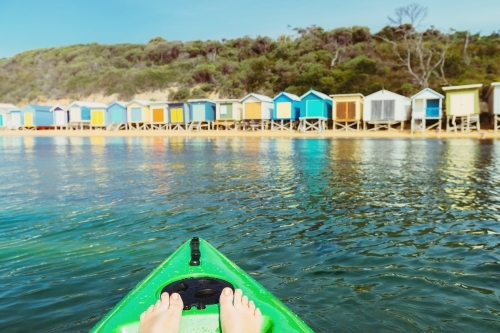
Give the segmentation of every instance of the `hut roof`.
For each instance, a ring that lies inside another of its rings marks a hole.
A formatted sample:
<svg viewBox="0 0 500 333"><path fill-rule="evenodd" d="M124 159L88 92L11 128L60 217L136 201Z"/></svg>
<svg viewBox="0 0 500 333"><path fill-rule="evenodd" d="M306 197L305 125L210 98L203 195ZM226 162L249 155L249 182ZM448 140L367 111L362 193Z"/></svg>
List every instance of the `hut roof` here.
<svg viewBox="0 0 500 333"><path fill-rule="evenodd" d="M156 105L163 104L167 104L170 102L166 101L154 101L150 102L150 105Z"/></svg>
<svg viewBox="0 0 500 333"><path fill-rule="evenodd" d="M412 100L419 96L420 95L426 92L428 92L437 96L441 98L442 99L444 99L444 96L433 90L427 87L411 97Z"/></svg>
<svg viewBox="0 0 500 333"><path fill-rule="evenodd" d="M470 84L470 85L452 86L445 87L441 88L445 91L456 90L462 90L469 89L480 88L484 85L482 84Z"/></svg>
<svg viewBox="0 0 500 333"><path fill-rule="evenodd" d="M214 101L209 99L188 99L187 101L188 103L203 102L214 103Z"/></svg>
<svg viewBox="0 0 500 333"><path fill-rule="evenodd" d="M219 99L215 101L221 103L227 102L228 103L232 103L236 102L240 103L240 100L236 99Z"/></svg>
<svg viewBox="0 0 500 333"><path fill-rule="evenodd" d="M367 98L369 98L368 99L376 95L383 93L387 93L394 96L394 97L401 98L408 100L411 100L407 97L393 92L383 89L364 97Z"/></svg>
<svg viewBox="0 0 500 333"><path fill-rule="evenodd" d="M359 97L364 98L364 95L360 93L352 93L350 94L338 94L328 95L332 98L337 97Z"/></svg>
<svg viewBox="0 0 500 333"><path fill-rule="evenodd" d="M327 95L320 92L316 91L312 89L310 89L310 90L301 96L300 99L301 99L310 94L313 94L320 98L324 100L328 100L331 101L332 99L328 96Z"/></svg>
<svg viewBox="0 0 500 333"><path fill-rule="evenodd" d="M127 106L132 104L135 103L139 104L143 106L149 106L151 103L151 101L135 99L133 100L128 103L127 102Z"/></svg>
<svg viewBox="0 0 500 333"><path fill-rule="evenodd" d="M10 113L10 111L17 110L19 110L20 109L16 106L12 104L6 103L0 103L0 112L5 113Z"/></svg>
<svg viewBox="0 0 500 333"><path fill-rule="evenodd" d="M31 104L29 104L24 107L30 107L36 111L49 112L51 111L52 107L50 106L46 106Z"/></svg>
<svg viewBox="0 0 500 333"><path fill-rule="evenodd" d="M68 106L57 105L53 106L50 110L52 112L58 109L58 108L64 111L68 111L69 109L69 107Z"/></svg>
<svg viewBox="0 0 500 333"><path fill-rule="evenodd" d="M241 100L241 102L242 102L250 97L254 97L262 102L271 102L271 104L273 100L269 97L264 95L254 93L250 93Z"/></svg>
<svg viewBox="0 0 500 333"><path fill-rule="evenodd" d="M282 91L280 94L275 97L274 98L273 100L277 99L279 96L283 95L287 97L292 100L299 102L300 100L300 98L296 95Z"/></svg>
<svg viewBox="0 0 500 333"><path fill-rule="evenodd" d="M79 101L75 101L69 105L68 108L70 108L74 106L83 107L106 107L107 105L103 103L95 102Z"/></svg>

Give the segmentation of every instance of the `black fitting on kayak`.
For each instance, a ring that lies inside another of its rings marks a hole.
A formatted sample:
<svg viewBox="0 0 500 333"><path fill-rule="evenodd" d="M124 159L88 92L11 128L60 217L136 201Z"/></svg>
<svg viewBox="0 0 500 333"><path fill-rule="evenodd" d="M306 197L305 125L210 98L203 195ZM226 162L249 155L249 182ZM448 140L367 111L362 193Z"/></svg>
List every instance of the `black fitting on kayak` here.
<svg viewBox="0 0 500 333"><path fill-rule="evenodd" d="M189 263L189 265L194 266L198 266L200 265L200 261L201 253L199 249L199 238L197 237L193 237L190 243L191 251L191 259Z"/></svg>
<svg viewBox="0 0 500 333"><path fill-rule="evenodd" d="M177 293L180 295L184 305L184 310L189 310L194 306L201 310L205 309L207 305L218 304L221 293L224 288L229 287L234 291L234 287L230 282L220 279L209 277L199 277L197 278L189 278L173 282L163 288L160 295L166 292L170 294Z"/></svg>

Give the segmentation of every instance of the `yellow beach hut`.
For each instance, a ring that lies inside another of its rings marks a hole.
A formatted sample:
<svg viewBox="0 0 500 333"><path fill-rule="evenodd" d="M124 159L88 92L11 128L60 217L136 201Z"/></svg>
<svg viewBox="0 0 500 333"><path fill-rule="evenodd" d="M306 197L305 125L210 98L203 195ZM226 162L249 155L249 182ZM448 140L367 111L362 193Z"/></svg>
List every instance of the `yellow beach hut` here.
<svg viewBox="0 0 500 333"><path fill-rule="evenodd" d="M273 108L273 101L270 97L263 95L251 93L241 100L242 105L242 109L243 129L245 130L247 127L252 130L256 129L265 130L269 125L271 120Z"/></svg>
<svg viewBox="0 0 500 333"><path fill-rule="evenodd" d="M483 84L473 84L469 85L442 87L446 94L446 115L447 131L453 130L457 133L457 129L466 130L467 132L471 129L475 129L480 130L480 120L479 122L480 105L479 94Z"/></svg>
<svg viewBox="0 0 500 333"><path fill-rule="evenodd" d="M333 130L334 132L338 129L347 131L350 130L359 131L362 119L364 100L364 96L358 92L353 94L338 94L330 95L333 102L332 108Z"/></svg>
<svg viewBox="0 0 500 333"><path fill-rule="evenodd" d="M75 101L69 105L69 120L68 127L74 128L78 128L82 129L85 127L90 127L91 121L91 108L106 108L106 104L95 102Z"/></svg>
<svg viewBox="0 0 500 333"><path fill-rule="evenodd" d="M150 125L151 116L150 107L151 101L139 100L136 99L131 101L131 102L127 104L127 117L128 125L129 129L136 130L141 130L147 129Z"/></svg>

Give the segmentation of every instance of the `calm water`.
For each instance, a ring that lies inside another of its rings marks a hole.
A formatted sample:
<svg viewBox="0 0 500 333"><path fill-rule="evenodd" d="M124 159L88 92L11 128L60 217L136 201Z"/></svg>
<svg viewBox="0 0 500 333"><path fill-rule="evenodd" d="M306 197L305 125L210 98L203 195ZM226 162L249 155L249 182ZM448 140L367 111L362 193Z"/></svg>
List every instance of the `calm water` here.
<svg viewBox="0 0 500 333"><path fill-rule="evenodd" d="M184 241L193 236L203 237L252 275L300 316L317 332L494 332L500 328L500 142L471 140L386 140L133 138L34 138L0 137L0 332L86 332L132 288Z"/></svg>

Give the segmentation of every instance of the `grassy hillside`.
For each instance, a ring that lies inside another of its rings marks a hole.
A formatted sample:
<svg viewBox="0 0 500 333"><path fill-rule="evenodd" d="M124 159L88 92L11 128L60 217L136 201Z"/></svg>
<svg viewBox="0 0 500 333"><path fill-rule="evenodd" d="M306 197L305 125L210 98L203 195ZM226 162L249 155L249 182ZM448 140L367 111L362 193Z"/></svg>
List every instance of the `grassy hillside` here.
<svg viewBox="0 0 500 333"><path fill-rule="evenodd" d="M398 64L391 49L391 45L377 36L395 34L395 28L387 27L375 35L363 27L342 28L329 31L315 26L303 29L296 29L293 36L282 35L276 40L266 37L244 37L232 40L179 42L167 41L160 37L155 38L146 44L127 44L105 45L96 44L78 45L28 51L7 59L0 59L0 101L15 103L30 102L46 99L76 99L95 94L109 95L118 93L120 99L131 99L135 94L175 87L165 98L171 100L206 97L214 91L221 97L242 98L246 93L256 92L273 96L283 90L300 95L312 87L327 94L359 92L369 94L383 88L408 96L422 89L403 66ZM488 83L500 80L500 35L496 33L487 36L473 35L468 38L468 45L464 52L466 32L456 32L448 36L454 41L448 51L443 71L449 84ZM444 81L436 71L429 79L430 87L439 91ZM432 30L432 34L443 34Z"/></svg>

